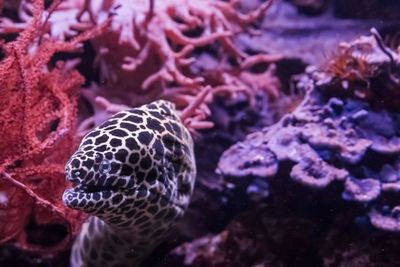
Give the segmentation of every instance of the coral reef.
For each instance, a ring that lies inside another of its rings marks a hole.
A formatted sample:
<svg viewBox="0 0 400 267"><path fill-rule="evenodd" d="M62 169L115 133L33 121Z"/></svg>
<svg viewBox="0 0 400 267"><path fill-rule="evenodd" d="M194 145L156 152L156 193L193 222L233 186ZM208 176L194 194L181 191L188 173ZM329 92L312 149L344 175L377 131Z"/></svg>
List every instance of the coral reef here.
<svg viewBox="0 0 400 267"><path fill-rule="evenodd" d="M350 43L343 43L337 56L324 71L317 72L314 68L309 68L306 74L298 78L297 87L306 89L307 95L299 107L282 118L280 122L248 136L245 141L235 144L221 156L218 168L224 176L213 178L214 192L203 203L212 203L211 211L217 209L215 203L218 196L222 198L219 203L219 218L225 218L228 210L234 218L226 225L181 244L168 253L161 266L239 266L245 264L253 266L393 266L398 259L395 247L399 245L398 241L396 212L398 203L397 177L398 151L380 144L391 137L395 140L398 112L396 95L398 87L395 65L398 60L397 55L384 47L378 35L374 31L375 37L362 37ZM194 199L196 207L201 205ZM217 188L217 184L225 189Z"/></svg>
<svg viewBox="0 0 400 267"><path fill-rule="evenodd" d="M340 53L329 65L325 72L310 71L298 81L298 86L306 88L307 96L295 111L283 117L279 123L248 136L245 141L236 144L226 151L220 159L218 171L224 175L245 179L249 176L264 177L273 180L281 165L290 161L291 167L285 170L289 172L291 179L307 187L318 189L325 188L334 183L341 183L343 187L342 198L349 201L362 202L372 224L378 228L391 231L400 231L400 223L398 212L400 203L396 200L399 190L398 160L400 152L398 122L399 115L398 94L400 87L397 67L399 63L399 56L384 46L378 33L373 29L374 36L360 38L350 43L342 43ZM256 146L259 153L253 151Z"/></svg>
<svg viewBox="0 0 400 267"><path fill-rule="evenodd" d="M312 233L312 226L308 222L293 218L290 219L281 217L277 214L272 214L265 209L260 208L261 212L258 214L270 214L254 220L247 219L256 215L252 212L247 212L236 218L228 225L224 231L216 235L208 235L200 238L192 242L183 244L170 253L176 257L183 257L183 262L185 266L241 266L244 262L252 266L264 266L286 266L284 261L277 256L271 248L275 246L279 243L282 244L285 239L291 239L297 246L302 243L301 249L298 249L297 253L301 253L312 245L294 228L284 228L288 231L277 231L275 222L281 219L280 224L296 223L305 232ZM291 247L282 248L285 252L294 251ZM286 257L288 263L294 257ZM271 216L276 218L271 220Z"/></svg>
<svg viewBox="0 0 400 267"><path fill-rule="evenodd" d="M395 266L399 261L399 191L400 185L399 78L398 22L387 18L398 18L398 4L393 1L363 1L319 0L205 0L137 0L133 1L105 0L19 0L0 2L0 84L0 133L3 138L0 144L0 266L69 266L69 242L76 234L86 216L65 209L61 202L61 195L66 186L63 166L78 144L82 136L117 112L158 99L168 99L176 103L181 118L194 135L198 176L190 206L173 234L146 259L144 266ZM383 38L374 30L372 37L361 37L352 42L348 41L367 32L372 27L377 27ZM346 41L331 55L339 41Z"/></svg>
<svg viewBox="0 0 400 267"><path fill-rule="evenodd" d="M325 203L318 207L314 206L309 215L305 210L294 212L309 192L296 199L288 206L284 203L291 199L281 191L283 196L270 203L258 205L234 218L220 233L206 235L189 242L183 243L170 252L163 262L154 266L193 266L241 266L245 264L252 266L344 266L394 266L399 259L396 249L399 245L398 235L389 232L384 233L375 229L363 228L348 219L356 211L348 205L341 207L337 202L330 206ZM326 211L326 207L331 207L335 212Z"/></svg>
<svg viewBox="0 0 400 267"><path fill-rule="evenodd" d="M56 10L56 15L49 19L52 34L65 37L73 34L75 30L81 30L102 22L110 11L113 13L110 26L99 36L91 40L96 52L95 64L99 67L101 83L96 88L95 96L102 96L112 103L136 106L161 98L173 101L181 111L197 101L198 108L193 108L182 117L186 126L193 130L213 127L213 122L206 120L210 113L208 106L214 95L235 98L239 94L245 94L252 107L255 103L255 97L261 90L273 97L278 97L279 80L274 76L275 67L272 63L278 60L281 56L251 51L253 55L248 55L233 42L233 38L241 33L260 34L249 25L263 15L274 1L268 0L255 10L247 14L237 12L238 1L227 2L210 0L200 2L176 0L170 1L137 1L131 4L124 1L71 1L64 1ZM267 63L269 67L259 73L252 72L250 68L261 63ZM66 17L77 17L76 23L63 23ZM206 89L211 93L200 100L196 96L203 94ZM94 98L88 97L89 101L94 104ZM96 117L90 122L99 121Z"/></svg>
<svg viewBox="0 0 400 267"><path fill-rule="evenodd" d="M0 145L4 154L0 157L1 187L1 242L16 238L18 247L27 250L51 253L66 247L79 228L84 216L67 210L60 204L59 198L65 185L63 165L87 130L103 121L112 114L126 108L161 98L172 99L180 108L180 114L187 127L193 131L211 127L213 123L205 120L211 112L205 103L210 103L213 96L240 98L244 94L254 109L257 93L263 91L273 98L278 96L279 81L274 75L276 61L279 56L249 51L252 55L245 53L234 42L234 37L242 33L258 34L257 30L252 30L251 23L261 17L273 2L267 1L254 11L244 14L237 12L238 2L205 1L208 9L194 1L170 1L166 2L138 1L134 5L119 1L113 1L102 4L98 1L53 1L45 10L43 1L22 1L15 3L3 3L8 15L1 18L0 31L7 41L2 46L5 56L1 63L1 76L3 99L1 103L1 135L8 136ZM78 92L85 79L75 70L78 60L50 61L54 54L63 51L75 52L83 47L78 44L89 39L96 52L95 64L100 68L100 84L92 83L90 88ZM77 126L77 105L79 95L91 103L92 115ZM54 225L56 240L39 241L32 237L31 228L49 230ZM255 74L251 69L256 65L265 63L269 66ZM55 226L62 225L65 229Z"/></svg>
<svg viewBox="0 0 400 267"><path fill-rule="evenodd" d="M46 65L55 53L61 51L75 51L79 43L98 34L104 25L97 27L78 36L67 42L62 42L48 37L44 33L48 17L58 2L56 0L45 15L43 1L35 1L32 5L33 18L15 41L3 43L2 46L5 56L0 65L0 90L2 97L0 101L0 133L2 137L0 144L0 220L1 224L0 243L14 238L21 249L50 253L66 247L79 229L83 216L64 207L60 199L65 185L64 165L74 148L78 90L84 81L83 77L74 69L76 61L58 62L52 68ZM44 225L55 225L57 224L65 226L64 232L49 244L31 243L30 228L39 228Z"/></svg>

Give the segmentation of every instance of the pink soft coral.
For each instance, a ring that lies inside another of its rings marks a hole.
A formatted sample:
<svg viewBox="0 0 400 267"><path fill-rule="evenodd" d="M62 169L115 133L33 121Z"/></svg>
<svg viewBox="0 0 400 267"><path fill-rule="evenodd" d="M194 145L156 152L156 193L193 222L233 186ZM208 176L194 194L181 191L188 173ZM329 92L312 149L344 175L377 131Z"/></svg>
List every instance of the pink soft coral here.
<svg viewBox="0 0 400 267"><path fill-rule="evenodd" d="M85 80L77 71L71 69L75 66L72 62L57 62L53 69L48 69L47 64L53 54L59 51L70 51L75 50L80 42L96 35L104 28L105 24L88 31L66 42L46 37L45 32L46 24L51 13L61 1L54 1L45 14L43 0L33 1L33 17L15 41L3 44L2 48L6 55L0 64L0 130L1 139L0 144L0 242L4 242L13 238L17 240L17 244L23 249L50 253L66 246L79 229L84 216L68 209L61 203L61 196L65 187L64 168L65 163L75 148L75 130L78 90ZM51 248L29 243L25 228L30 220L39 225L58 223L64 225L67 231L66 237Z"/></svg>
<svg viewBox="0 0 400 267"><path fill-rule="evenodd" d="M114 0L104 1L84 1L70 0L62 3L57 10L60 16L55 16L50 20L52 33L56 35L71 36L77 30L83 30L101 22L108 17L109 12L113 13L112 22L105 32L91 41L97 52L96 63L99 67L101 84L95 86L96 94L90 93L90 101L94 104L95 96L101 96L113 103L135 106L161 98L168 99L176 103L178 109L183 110L194 102L198 103L197 108L191 108L192 113L185 112L184 123L192 130L200 128L211 127L213 123L205 121L210 112L207 106L212 100L212 95L220 94L229 97L234 97L238 93L243 93L248 96L251 106L259 89L263 90L272 97L276 97L279 84L273 73L274 69L273 62L279 59L279 56L259 53L251 56L240 50L233 40L239 34L246 32L254 34L250 24L262 16L272 3L272 0L262 3L258 9L247 14L240 13L236 8L239 4L237 0L227 2L215 0L198 1L194 0L148 1L141 0L131 1ZM207 46L216 46L216 53L212 56L217 65L209 71L198 71L194 65L199 59L198 49L202 49ZM262 75L253 76L248 70L255 64L262 62L271 63L271 67ZM67 17L77 17L76 23L64 23ZM211 92L210 96L197 97L205 90ZM257 85L253 85L249 80L257 78ZM235 60L233 65L229 59ZM203 99L201 104L197 99Z"/></svg>

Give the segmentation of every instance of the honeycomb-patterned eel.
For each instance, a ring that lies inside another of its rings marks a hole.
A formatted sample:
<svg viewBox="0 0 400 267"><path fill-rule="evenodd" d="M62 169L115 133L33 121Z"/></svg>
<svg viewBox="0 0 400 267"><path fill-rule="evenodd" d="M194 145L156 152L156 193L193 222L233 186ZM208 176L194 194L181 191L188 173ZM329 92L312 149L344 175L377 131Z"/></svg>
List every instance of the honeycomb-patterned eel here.
<svg viewBox="0 0 400 267"><path fill-rule="evenodd" d="M71 254L71 267L88 266L138 266L141 262L166 236L176 220L183 216L193 190L196 172L192 138L176 113L174 104L163 100L159 100L144 106L118 113L86 135L83 139L78 149L72 156L66 166L66 179L74 184L73 188L65 190L62 201L70 208L82 211L91 215L85 223L73 246Z"/></svg>

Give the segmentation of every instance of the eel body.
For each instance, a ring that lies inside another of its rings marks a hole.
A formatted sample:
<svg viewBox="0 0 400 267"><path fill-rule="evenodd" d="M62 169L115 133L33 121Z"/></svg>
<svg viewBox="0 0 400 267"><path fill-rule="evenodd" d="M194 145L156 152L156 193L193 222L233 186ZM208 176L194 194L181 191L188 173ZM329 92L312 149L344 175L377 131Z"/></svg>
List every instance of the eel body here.
<svg viewBox="0 0 400 267"><path fill-rule="evenodd" d="M193 190L196 172L192 138L180 119L173 104L167 101L159 100L138 108L120 112L87 134L83 139L78 149L72 156L66 166L66 179L74 185L71 189L67 189L63 195L63 203L73 209L79 210L91 215L83 225L80 233L77 237L71 251L71 267L88 266L137 266L166 236L177 219L183 216Z"/></svg>

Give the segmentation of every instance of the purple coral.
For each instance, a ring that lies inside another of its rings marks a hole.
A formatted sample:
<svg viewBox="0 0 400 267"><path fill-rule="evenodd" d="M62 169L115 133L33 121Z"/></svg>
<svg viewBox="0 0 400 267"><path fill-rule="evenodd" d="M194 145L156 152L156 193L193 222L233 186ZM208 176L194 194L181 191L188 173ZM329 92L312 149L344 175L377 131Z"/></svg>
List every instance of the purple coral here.
<svg viewBox="0 0 400 267"><path fill-rule="evenodd" d="M400 221L399 217L400 203L395 197L387 198L388 194L397 194L400 188L399 162L400 158L400 115L396 100L400 86L396 81L393 65L400 61L397 55L382 46L378 35L368 37L362 37L350 43L341 45L342 53L331 65L330 69L319 72L311 70L299 80L298 86L307 90L307 95L301 104L291 113L283 117L279 123L256 133L250 134L245 140L234 145L222 154L217 171L226 176L237 176L252 175L273 178L278 171L288 172L292 180L311 188L326 188L335 181L342 185L342 199L364 203L372 225L383 230L400 231ZM268 172L255 172L253 166L257 164L264 167L273 166ZM269 161L258 161L252 160L252 164L246 164L250 155L251 160L262 156L267 153ZM290 162L290 169L282 169L283 162ZM281 179L277 176L273 179Z"/></svg>

